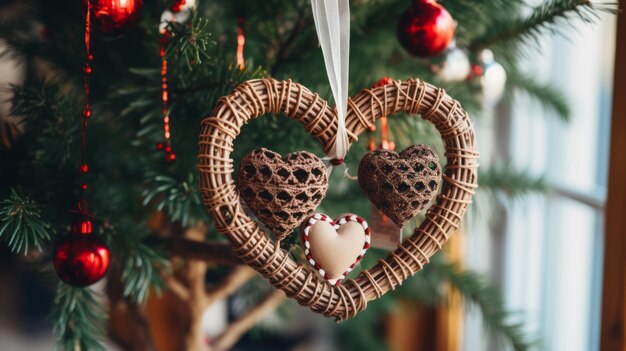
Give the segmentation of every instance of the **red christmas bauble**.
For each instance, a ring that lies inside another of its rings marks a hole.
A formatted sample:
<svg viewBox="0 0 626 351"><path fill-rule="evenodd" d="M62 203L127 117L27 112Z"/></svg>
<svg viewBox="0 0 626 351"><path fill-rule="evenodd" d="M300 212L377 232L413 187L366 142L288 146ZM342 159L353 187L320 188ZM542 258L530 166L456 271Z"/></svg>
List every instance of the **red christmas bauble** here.
<svg viewBox="0 0 626 351"><path fill-rule="evenodd" d="M423 57L429 57L437 55L446 49L454 36L455 26L454 20L448 11L434 0L414 0L412 6L407 9L400 19L397 30L397 34L400 42L407 51L414 56Z"/></svg>
<svg viewBox="0 0 626 351"><path fill-rule="evenodd" d="M87 0L90 1L92 12L92 20L95 26L101 34L116 36L123 33L138 22L140 13L143 6L143 0Z"/></svg>
<svg viewBox="0 0 626 351"><path fill-rule="evenodd" d="M173 13L177 13L183 10L186 4L186 0L174 0L174 1L170 9Z"/></svg>
<svg viewBox="0 0 626 351"><path fill-rule="evenodd" d="M53 262L55 270L60 279L71 285L82 287L90 285L100 280L106 273L108 269L110 261L110 253L108 247L95 235L91 233L91 221L85 220L72 224L71 232L60 240L56 245L53 256Z"/></svg>

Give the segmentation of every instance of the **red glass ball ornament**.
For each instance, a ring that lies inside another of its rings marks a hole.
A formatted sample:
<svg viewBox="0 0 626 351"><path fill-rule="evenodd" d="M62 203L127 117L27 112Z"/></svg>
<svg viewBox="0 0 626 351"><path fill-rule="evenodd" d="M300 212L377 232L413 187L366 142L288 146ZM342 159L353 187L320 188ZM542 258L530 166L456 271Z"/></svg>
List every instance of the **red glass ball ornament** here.
<svg viewBox="0 0 626 351"><path fill-rule="evenodd" d="M175 0L172 5L170 9L173 13L177 13L183 10L186 4L186 0Z"/></svg>
<svg viewBox="0 0 626 351"><path fill-rule="evenodd" d="M143 4L143 0L86 0L91 2L92 16L92 21L99 32L105 35L115 36L122 34L138 22Z"/></svg>
<svg viewBox="0 0 626 351"><path fill-rule="evenodd" d="M402 15L398 24L397 33L400 42L407 51L412 55L419 57L431 57L440 53L446 49L454 36L455 26L454 20L448 11L434 0L415 0L413 4Z"/></svg>
<svg viewBox="0 0 626 351"><path fill-rule="evenodd" d="M60 240L56 245L53 256L53 262L55 270L60 279L70 285L82 287L90 285L100 280L106 273L108 269L110 261L110 252L107 246L95 235L91 233L91 221L86 220L72 224L72 228L71 232Z"/></svg>

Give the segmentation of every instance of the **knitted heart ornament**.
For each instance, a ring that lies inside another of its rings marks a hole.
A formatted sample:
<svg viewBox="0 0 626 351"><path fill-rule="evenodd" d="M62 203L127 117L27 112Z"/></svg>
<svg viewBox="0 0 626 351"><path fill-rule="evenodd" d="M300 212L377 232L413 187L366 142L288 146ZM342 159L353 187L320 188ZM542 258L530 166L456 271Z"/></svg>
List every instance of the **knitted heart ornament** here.
<svg viewBox="0 0 626 351"><path fill-rule="evenodd" d="M399 154L393 151L379 149L365 155L359 164L358 179L361 187L370 200L388 217L401 227L410 219L419 213L435 195L441 176L441 170L437 155L426 145L413 145Z"/></svg>
<svg viewBox="0 0 626 351"><path fill-rule="evenodd" d="M327 102L301 85L288 81L277 81L270 78L244 82L228 95L221 98L209 116L203 120L199 143L199 157L200 186L204 202L214 218L217 231L228 238L235 253L246 263L263 275L270 283L313 311L342 320L352 317L365 308L368 302L376 299L395 288L422 268L459 227L476 188L478 156L472 123L460 104L440 89L419 80L393 81L383 86L364 90L349 99L345 124L349 141L354 142L360 134L371 127L379 117L401 113L418 116L432 123L440 134L445 150L446 160L439 193L434 204L426 210L424 221L387 258L379 260L373 267L363 270L353 279L347 279L338 285L330 284L306 263L295 262L245 211L240 197L241 191L234 183L234 161L231 157L235 141L244 125L250 120L266 114L282 115L302 123L305 129L322 144L324 150L328 155L336 140L338 121L335 109L328 106Z"/></svg>
<svg viewBox="0 0 626 351"><path fill-rule="evenodd" d="M325 196L328 185L328 178L325 165L318 157L311 153L305 151L290 153L283 158L280 154L262 148L253 151L241 160L238 175L238 185L242 197L251 210L274 234L277 239L281 240L303 221L312 214Z"/></svg>

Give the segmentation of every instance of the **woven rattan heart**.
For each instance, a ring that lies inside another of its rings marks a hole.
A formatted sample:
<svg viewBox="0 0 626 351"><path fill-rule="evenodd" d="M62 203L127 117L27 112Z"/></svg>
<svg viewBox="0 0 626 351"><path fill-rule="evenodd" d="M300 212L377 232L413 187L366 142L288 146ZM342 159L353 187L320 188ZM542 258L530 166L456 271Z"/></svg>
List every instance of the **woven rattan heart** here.
<svg viewBox="0 0 626 351"><path fill-rule="evenodd" d="M311 269L292 260L243 210L233 178L233 161L230 157L234 141L244 124L249 120L265 114L283 114L302 123L307 131L323 144L325 151L329 151L335 140L337 121L335 109L329 108L328 103L297 83L267 79L244 82L230 94L220 99L214 110L202 123L199 145L199 167L201 186L205 204L214 216L218 231L228 237L237 255L245 262L267 278L269 282L303 305L309 306L313 311L342 320L352 317L365 308L367 303L393 289L422 268L459 226L473 195L477 182L477 152L472 124L467 114L457 102L440 89L418 80L398 81L372 89L366 89L349 99L346 124L350 141L355 142L358 135L371 126L378 118L400 112L421 116L435 125L443 141L447 160L440 193L436 202L427 210L425 219L409 238L386 258L370 269L362 271L356 279L350 279L338 286L329 285Z"/></svg>

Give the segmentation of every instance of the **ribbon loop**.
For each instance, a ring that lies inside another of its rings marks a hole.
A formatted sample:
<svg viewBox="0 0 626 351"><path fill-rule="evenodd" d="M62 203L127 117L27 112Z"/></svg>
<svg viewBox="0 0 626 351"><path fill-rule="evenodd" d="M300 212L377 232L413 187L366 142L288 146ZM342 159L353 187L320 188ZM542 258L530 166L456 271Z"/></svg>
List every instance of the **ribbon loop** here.
<svg viewBox="0 0 626 351"><path fill-rule="evenodd" d="M348 90L349 56L350 28L350 13L348 0L311 0L313 14L316 30L324 58L327 74L336 106L338 119L337 124L337 134L332 147L328 154L331 159L344 159L349 147L349 142L345 122L347 112Z"/></svg>

